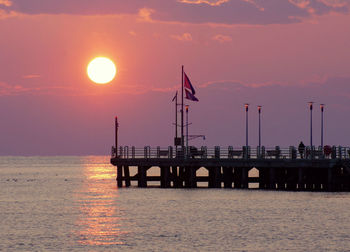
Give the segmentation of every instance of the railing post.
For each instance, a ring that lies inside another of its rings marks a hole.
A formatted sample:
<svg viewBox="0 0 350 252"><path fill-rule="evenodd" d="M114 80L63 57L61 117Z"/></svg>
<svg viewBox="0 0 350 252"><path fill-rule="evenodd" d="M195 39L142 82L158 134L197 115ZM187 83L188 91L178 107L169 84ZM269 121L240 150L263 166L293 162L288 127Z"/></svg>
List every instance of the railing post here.
<svg viewBox="0 0 350 252"><path fill-rule="evenodd" d="M275 146L276 155L276 159L279 159L280 157L280 153L281 155L280 151L281 153L280 148L279 146Z"/></svg>
<svg viewBox="0 0 350 252"><path fill-rule="evenodd" d="M233 146L229 146L228 149L228 158L233 158Z"/></svg>
<svg viewBox="0 0 350 252"><path fill-rule="evenodd" d="M243 146L243 158L245 159L249 159L250 157L250 146Z"/></svg>
<svg viewBox="0 0 350 252"><path fill-rule="evenodd" d="M265 158L265 146L262 146L261 153L261 158Z"/></svg>
<svg viewBox="0 0 350 252"><path fill-rule="evenodd" d="M132 146L132 158L135 158L135 146Z"/></svg>
<svg viewBox="0 0 350 252"><path fill-rule="evenodd" d="M120 153L119 154L122 159L123 157L123 148L121 145L119 149Z"/></svg>
<svg viewBox="0 0 350 252"><path fill-rule="evenodd" d="M124 154L125 158L129 158L129 155L128 146L125 146L124 149Z"/></svg>
<svg viewBox="0 0 350 252"><path fill-rule="evenodd" d="M296 159L297 155L296 148L294 146L290 146L289 149L289 158L294 159Z"/></svg>
<svg viewBox="0 0 350 252"><path fill-rule="evenodd" d="M168 158L173 158L173 148L174 147L170 146L168 148Z"/></svg>
<svg viewBox="0 0 350 252"><path fill-rule="evenodd" d="M220 158L220 147L219 146L215 146L215 153L214 151L215 158Z"/></svg>
<svg viewBox="0 0 350 252"><path fill-rule="evenodd" d="M319 159L324 159L325 158L324 153L322 146L319 146L318 149L318 155Z"/></svg>
<svg viewBox="0 0 350 252"><path fill-rule="evenodd" d="M337 154L336 153L336 148L337 150L336 146L332 146L332 150L331 157L332 159L336 159Z"/></svg>
<svg viewBox="0 0 350 252"><path fill-rule="evenodd" d="M310 156L311 152L310 154L311 151L309 146L306 146L305 149L305 157L306 159L310 159L311 155Z"/></svg>
<svg viewBox="0 0 350 252"><path fill-rule="evenodd" d="M160 158L160 146L157 146L157 158Z"/></svg>
<svg viewBox="0 0 350 252"><path fill-rule="evenodd" d="M111 152L111 156L112 158L116 157L115 151L116 152L114 145L113 147L112 145Z"/></svg>
<svg viewBox="0 0 350 252"><path fill-rule="evenodd" d="M206 146L202 146L201 148L202 154L202 158L207 158L207 147Z"/></svg>

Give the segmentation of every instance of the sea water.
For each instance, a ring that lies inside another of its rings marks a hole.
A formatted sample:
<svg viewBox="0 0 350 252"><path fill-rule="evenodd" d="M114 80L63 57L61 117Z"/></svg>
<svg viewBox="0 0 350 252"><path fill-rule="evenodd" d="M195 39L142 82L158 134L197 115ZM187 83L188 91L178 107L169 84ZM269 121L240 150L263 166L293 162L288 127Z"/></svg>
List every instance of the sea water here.
<svg viewBox="0 0 350 252"><path fill-rule="evenodd" d="M0 251L188 251L343 251L350 250L350 193L291 192L225 189L181 189L139 188L135 187L118 189L116 185L116 168L109 164L109 156L60 156L58 157L0 157Z"/></svg>

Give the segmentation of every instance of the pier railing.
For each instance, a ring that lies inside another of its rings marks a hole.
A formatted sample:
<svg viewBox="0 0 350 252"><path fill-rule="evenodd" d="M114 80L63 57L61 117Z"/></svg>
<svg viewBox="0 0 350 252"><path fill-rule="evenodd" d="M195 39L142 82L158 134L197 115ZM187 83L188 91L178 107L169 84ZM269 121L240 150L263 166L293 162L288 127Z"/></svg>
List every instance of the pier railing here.
<svg viewBox="0 0 350 252"><path fill-rule="evenodd" d="M199 148L191 146L187 148L175 147L171 146L167 147L159 147L151 148L150 146L146 146L143 148L136 148L133 146L121 146L118 148L112 147L112 158L134 159L147 158L145 159L158 158L166 158L171 159L175 158L188 159L262 159L350 159L350 147L334 146L328 148L314 147L316 146L309 147L305 147L304 151L299 151L294 145L287 148L281 148L278 146L270 148L262 146L262 147L251 148L250 146L244 146L240 148L229 146L225 148L217 146L213 148L209 148L205 146L199 147Z"/></svg>

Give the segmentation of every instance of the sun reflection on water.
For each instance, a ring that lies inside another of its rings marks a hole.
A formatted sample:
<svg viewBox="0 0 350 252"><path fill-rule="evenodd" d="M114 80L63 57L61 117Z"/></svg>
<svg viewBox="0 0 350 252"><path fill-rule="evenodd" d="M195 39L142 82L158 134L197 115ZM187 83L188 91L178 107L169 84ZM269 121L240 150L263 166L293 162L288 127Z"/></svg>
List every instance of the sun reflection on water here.
<svg viewBox="0 0 350 252"><path fill-rule="evenodd" d="M122 236L129 232L120 229L120 220L122 217L122 211L118 206L118 198L119 196L115 181L116 174L113 166L109 164L105 157L86 157L84 161L84 173L85 179L83 184L76 196L79 203L80 216L77 224L79 228L78 233L78 243L85 245L123 245Z"/></svg>

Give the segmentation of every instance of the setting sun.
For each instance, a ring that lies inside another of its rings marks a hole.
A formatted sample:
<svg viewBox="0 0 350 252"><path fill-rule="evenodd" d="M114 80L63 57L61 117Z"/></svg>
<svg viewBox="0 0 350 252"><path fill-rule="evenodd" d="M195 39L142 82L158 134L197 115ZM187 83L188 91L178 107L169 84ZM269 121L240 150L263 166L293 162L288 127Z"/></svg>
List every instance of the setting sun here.
<svg viewBox="0 0 350 252"><path fill-rule="evenodd" d="M113 61L108 58L104 57L98 57L94 59L88 64L87 68L87 72L89 79L98 84L106 84L112 81L114 78L116 74L116 67Z"/></svg>

